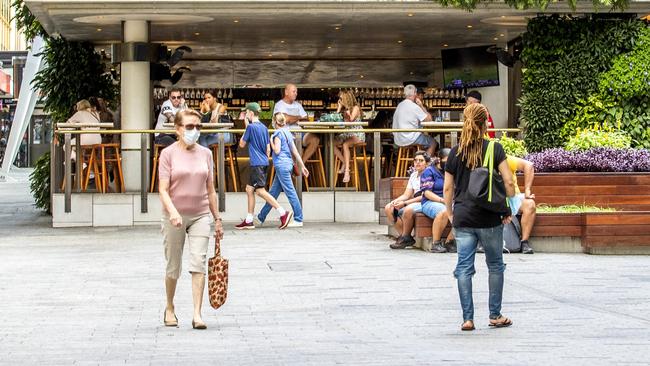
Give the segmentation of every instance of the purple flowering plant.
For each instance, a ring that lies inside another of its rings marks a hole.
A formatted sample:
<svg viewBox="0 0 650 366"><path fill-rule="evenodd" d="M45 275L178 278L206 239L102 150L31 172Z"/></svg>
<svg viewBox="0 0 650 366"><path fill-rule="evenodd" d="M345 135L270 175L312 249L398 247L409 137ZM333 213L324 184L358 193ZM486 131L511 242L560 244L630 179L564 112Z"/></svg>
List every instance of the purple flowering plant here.
<svg viewBox="0 0 650 366"><path fill-rule="evenodd" d="M532 162L537 172L650 172L650 151L645 149L634 149L630 148L622 149L598 147L582 151L567 151L561 148L554 148L527 155L525 159Z"/></svg>

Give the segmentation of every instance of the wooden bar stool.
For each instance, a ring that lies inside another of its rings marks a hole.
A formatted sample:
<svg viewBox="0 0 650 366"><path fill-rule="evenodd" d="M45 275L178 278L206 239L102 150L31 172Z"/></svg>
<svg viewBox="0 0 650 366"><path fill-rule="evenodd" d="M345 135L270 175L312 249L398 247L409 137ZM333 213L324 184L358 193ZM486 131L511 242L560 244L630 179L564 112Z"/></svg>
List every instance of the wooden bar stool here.
<svg viewBox="0 0 650 366"><path fill-rule="evenodd" d="M313 157L306 161L304 161L305 167L311 166L316 168L313 169L308 169L310 172L310 176L313 180L314 186L325 187L327 186L323 159L322 152L322 145L319 145L317 149L314 154L315 157ZM306 191L309 191L309 179L303 176Z"/></svg>
<svg viewBox="0 0 650 366"><path fill-rule="evenodd" d="M224 166L226 167L226 171L230 170L229 172L234 192L238 192L239 187L238 184L239 171L237 157L234 151L234 144L224 144L224 151L225 155L224 160ZM212 150L216 181L218 182L218 162L219 144L213 144L208 147ZM227 186L227 179L226 184Z"/></svg>
<svg viewBox="0 0 650 366"><path fill-rule="evenodd" d="M154 153L152 165L151 181L150 190L153 194L154 191L156 180L158 176L158 162L160 154L160 151L166 147L165 145L161 144L154 144Z"/></svg>
<svg viewBox="0 0 650 366"><path fill-rule="evenodd" d="M109 178L107 166L107 163L110 163L114 177L116 186L116 191L123 193L125 192L123 173L121 162L120 144L115 143L99 144L98 146L99 152L99 159L101 163L101 174L103 193L108 191Z"/></svg>
<svg viewBox="0 0 650 366"><path fill-rule="evenodd" d="M366 153L366 142L358 143L352 146L350 162L352 166L353 174L353 180L356 191L361 191L360 174L359 170L360 168L359 160L362 160L362 162L365 178L366 190L370 192L369 166L369 159ZM336 171L338 172L342 166L342 162L338 159L336 162ZM338 183L338 173L335 178L335 185ZM345 184L348 186L348 183Z"/></svg>
<svg viewBox="0 0 650 366"><path fill-rule="evenodd" d="M72 170L71 178L73 183L72 187L73 189L80 185L82 191L86 192L90 179L91 170L94 174L95 178L94 180L95 188L99 193L103 191L102 183L99 178L100 177L99 168L97 160L97 154L96 152L99 145L81 145L81 154L77 154L77 157L82 156L81 163L86 166L82 169L82 176L78 180L75 173L75 169ZM64 175L61 186L61 190L64 190L65 184L65 177Z"/></svg>
<svg viewBox="0 0 650 366"><path fill-rule="evenodd" d="M407 175L408 169L415 154L421 147L417 145L411 145L409 146L402 146L398 148L396 164L396 168L394 177L406 177Z"/></svg>

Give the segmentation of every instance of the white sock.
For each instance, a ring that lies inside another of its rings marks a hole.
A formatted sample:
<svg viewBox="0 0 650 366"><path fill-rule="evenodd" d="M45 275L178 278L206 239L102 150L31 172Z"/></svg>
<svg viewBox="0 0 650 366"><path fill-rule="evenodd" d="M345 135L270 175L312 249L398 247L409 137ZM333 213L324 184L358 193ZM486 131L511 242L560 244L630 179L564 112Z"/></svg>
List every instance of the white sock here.
<svg viewBox="0 0 650 366"><path fill-rule="evenodd" d="M252 213L248 213L245 220L246 223L252 223L253 221L253 215Z"/></svg>
<svg viewBox="0 0 650 366"><path fill-rule="evenodd" d="M280 216L281 216L285 215L286 211L284 208L280 207L278 208L277 209L277 210Z"/></svg>

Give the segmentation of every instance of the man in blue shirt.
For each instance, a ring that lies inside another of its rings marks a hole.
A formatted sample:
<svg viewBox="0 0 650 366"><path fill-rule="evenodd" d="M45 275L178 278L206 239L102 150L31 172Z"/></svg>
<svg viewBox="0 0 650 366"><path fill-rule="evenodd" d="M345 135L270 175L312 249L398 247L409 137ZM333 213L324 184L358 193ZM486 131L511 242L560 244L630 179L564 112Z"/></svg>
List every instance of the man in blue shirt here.
<svg viewBox="0 0 650 366"><path fill-rule="evenodd" d="M241 223L235 226L236 229L254 229L253 216L255 205L255 193L262 198L270 205L277 210L280 216L280 229L284 229L290 223L294 212L290 212L281 207L275 198L268 193L265 188L267 177L267 170L269 163L268 159L270 155L270 142L268 128L258 120L261 109L258 103L247 103L245 109L245 123L246 129L244 134L239 143L239 147L243 148L249 145L250 168L250 177L246 188L248 205L247 206L247 216Z"/></svg>
<svg viewBox="0 0 650 366"><path fill-rule="evenodd" d="M430 251L434 253L456 252L455 241L451 232L443 246L441 238L442 234L448 222L448 218L443 198L444 178L444 165L448 157L450 149L446 148L440 151L439 157L435 162L425 169L421 176L420 187L422 193L422 213L434 220L432 227L432 238L434 242Z"/></svg>

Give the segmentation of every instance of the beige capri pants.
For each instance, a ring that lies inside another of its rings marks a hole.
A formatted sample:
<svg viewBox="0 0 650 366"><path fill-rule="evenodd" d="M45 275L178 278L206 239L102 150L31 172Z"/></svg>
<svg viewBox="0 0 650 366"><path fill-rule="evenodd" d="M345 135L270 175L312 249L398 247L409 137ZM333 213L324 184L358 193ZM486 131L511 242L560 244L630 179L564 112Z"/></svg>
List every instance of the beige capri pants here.
<svg viewBox="0 0 650 366"><path fill-rule="evenodd" d="M182 256L185 243L187 240L190 254L190 258L189 273L205 273L208 246L210 237L212 230L212 217L210 213L191 216L181 215L182 219L182 223L180 227L175 227L170 223L169 216L164 214L162 220L162 230L164 238L163 242L166 262L166 276L173 279L177 279L180 277L182 264Z"/></svg>

